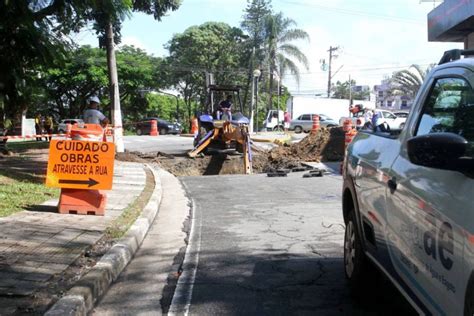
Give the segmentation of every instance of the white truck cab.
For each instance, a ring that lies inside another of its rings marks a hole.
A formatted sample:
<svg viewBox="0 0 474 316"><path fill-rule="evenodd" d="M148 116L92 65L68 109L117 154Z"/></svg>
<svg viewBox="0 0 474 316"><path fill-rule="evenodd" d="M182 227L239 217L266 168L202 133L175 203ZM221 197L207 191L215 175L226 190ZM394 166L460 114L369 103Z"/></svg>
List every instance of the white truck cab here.
<svg viewBox="0 0 474 316"><path fill-rule="evenodd" d="M403 130L384 132L362 129L348 147L343 168L343 213L346 225L344 248L345 273L351 289L359 289L364 286L373 266L382 270L420 314L451 315L474 315L474 90L474 58L459 59L461 55L473 55L473 51L454 50L445 53L440 63L427 77L418 94Z"/></svg>
<svg viewBox="0 0 474 316"><path fill-rule="evenodd" d="M280 110L269 110L267 113L265 120L263 123L263 126L264 130L269 131L283 130L284 115L284 111Z"/></svg>

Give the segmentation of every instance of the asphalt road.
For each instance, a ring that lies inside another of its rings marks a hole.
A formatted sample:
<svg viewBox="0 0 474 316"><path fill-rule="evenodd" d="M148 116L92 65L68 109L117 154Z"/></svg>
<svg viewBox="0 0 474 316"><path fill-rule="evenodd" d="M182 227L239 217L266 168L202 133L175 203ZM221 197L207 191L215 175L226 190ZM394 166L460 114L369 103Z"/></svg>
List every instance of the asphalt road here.
<svg viewBox="0 0 474 316"><path fill-rule="evenodd" d="M180 315L187 312L191 315L320 315L361 314L385 315L408 314L412 311L404 300L384 278L376 277L362 299L354 300L348 290L343 271L343 243L344 227L341 212L341 176L332 175L321 178L302 178L302 173L293 173L287 178L269 178L263 175L243 176L214 176L181 178L189 197L193 202L193 214L190 239L181 276L171 306L171 314Z"/></svg>
<svg viewBox="0 0 474 316"><path fill-rule="evenodd" d="M138 151L143 153L154 152L160 151L167 154L176 155L183 155L189 151L193 148L193 137L183 137L176 135L161 135L159 136L124 136L124 145L126 150L131 151Z"/></svg>

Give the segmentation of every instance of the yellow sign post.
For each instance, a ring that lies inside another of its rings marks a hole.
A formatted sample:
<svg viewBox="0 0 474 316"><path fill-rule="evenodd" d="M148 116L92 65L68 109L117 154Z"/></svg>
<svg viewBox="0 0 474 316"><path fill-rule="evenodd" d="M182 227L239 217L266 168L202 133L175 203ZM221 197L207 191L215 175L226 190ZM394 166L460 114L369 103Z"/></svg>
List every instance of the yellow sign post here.
<svg viewBox="0 0 474 316"><path fill-rule="evenodd" d="M46 185L52 187L78 189L103 190L108 190L112 189L115 148L114 143L102 142L94 142L70 140L52 140L50 144L49 156L46 180Z"/></svg>

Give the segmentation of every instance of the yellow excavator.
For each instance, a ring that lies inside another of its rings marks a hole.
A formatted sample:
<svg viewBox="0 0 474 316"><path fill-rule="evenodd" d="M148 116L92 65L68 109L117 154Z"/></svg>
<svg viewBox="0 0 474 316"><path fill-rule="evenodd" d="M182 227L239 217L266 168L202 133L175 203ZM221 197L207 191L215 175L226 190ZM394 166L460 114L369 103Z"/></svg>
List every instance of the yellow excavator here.
<svg viewBox="0 0 474 316"><path fill-rule="evenodd" d="M236 86L208 85L208 98L207 107L204 113L198 115L198 132L195 136L194 141L194 149L188 153L189 157L195 157L201 152L205 153L210 149L220 150L233 148L243 154L244 168L246 174L252 174L252 156L249 131L249 119L242 114L243 108L240 96L240 87ZM240 112L232 113L231 110L223 109L215 106L215 97L230 95L233 99L237 99Z"/></svg>

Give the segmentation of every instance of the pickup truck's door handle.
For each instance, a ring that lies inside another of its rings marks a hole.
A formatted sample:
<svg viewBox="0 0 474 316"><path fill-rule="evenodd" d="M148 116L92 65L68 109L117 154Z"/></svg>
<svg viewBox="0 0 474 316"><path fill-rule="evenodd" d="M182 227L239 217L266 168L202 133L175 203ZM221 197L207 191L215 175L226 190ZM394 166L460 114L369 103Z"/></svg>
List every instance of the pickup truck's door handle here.
<svg viewBox="0 0 474 316"><path fill-rule="evenodd" d="M394 176L392 179L388 180L387 184L390 190L391 194L393 194L397 188L397 184L396 179Z"/></svg>

